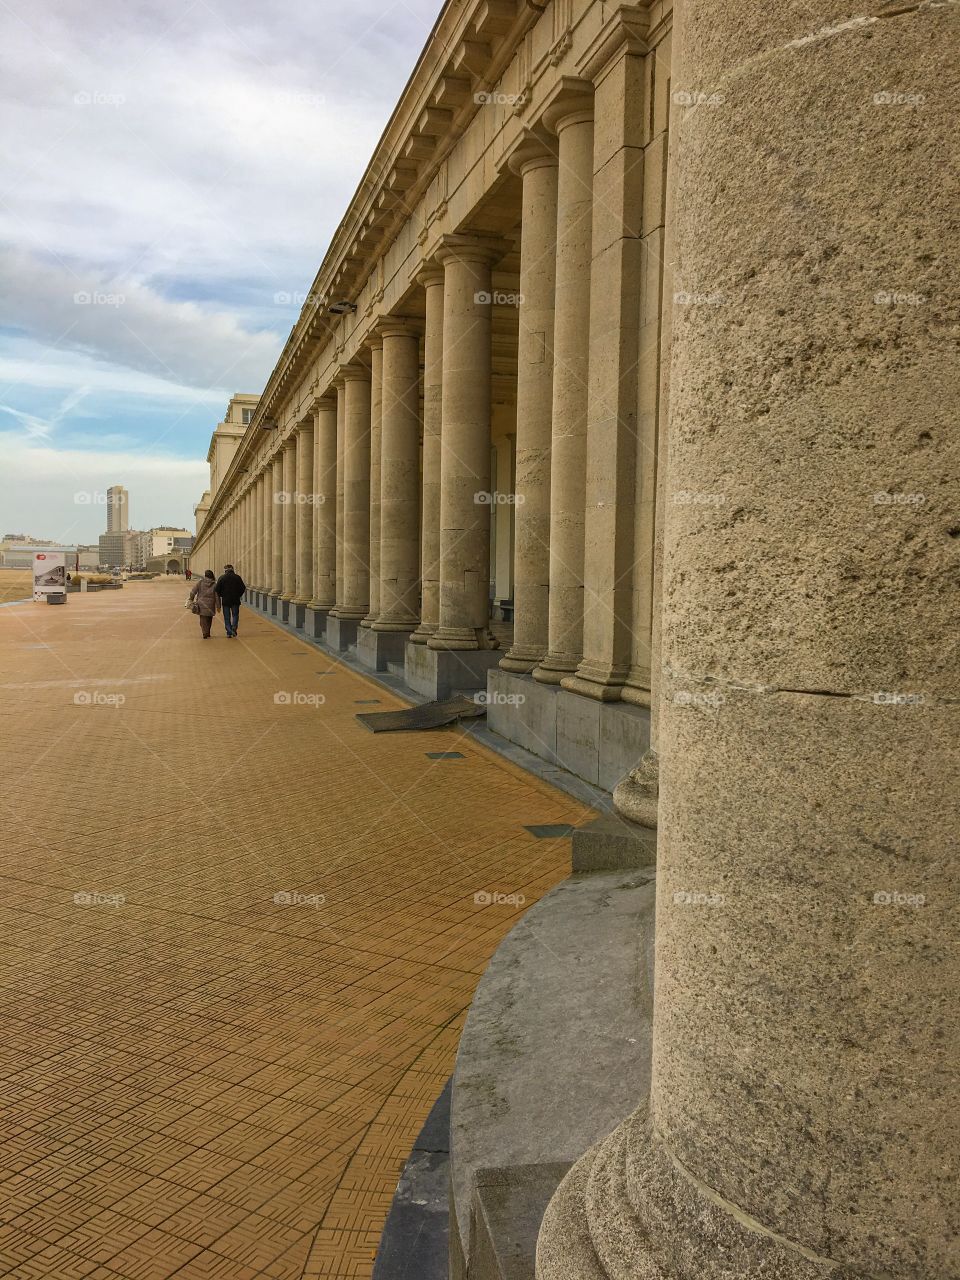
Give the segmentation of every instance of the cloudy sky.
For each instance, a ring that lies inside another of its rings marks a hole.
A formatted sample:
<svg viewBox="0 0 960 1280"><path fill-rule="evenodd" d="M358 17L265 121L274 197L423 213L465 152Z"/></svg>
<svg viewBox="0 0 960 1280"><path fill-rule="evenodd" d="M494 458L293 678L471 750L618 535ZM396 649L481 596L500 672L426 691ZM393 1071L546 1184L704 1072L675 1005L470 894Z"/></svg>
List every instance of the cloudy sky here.
<svg viewBox="0 0 960 1280"><path fill-rule="evenodd" d="M441 7L441 0L232 0L30 0L8 0L0 9L0 102L6 142L0 192L0 530L69 541L94 541L105 524L99 497L114 482L131 490L131 525L193 524L192 508L205 486L208 439L231 393L261 391L366 164Z"/></svg>

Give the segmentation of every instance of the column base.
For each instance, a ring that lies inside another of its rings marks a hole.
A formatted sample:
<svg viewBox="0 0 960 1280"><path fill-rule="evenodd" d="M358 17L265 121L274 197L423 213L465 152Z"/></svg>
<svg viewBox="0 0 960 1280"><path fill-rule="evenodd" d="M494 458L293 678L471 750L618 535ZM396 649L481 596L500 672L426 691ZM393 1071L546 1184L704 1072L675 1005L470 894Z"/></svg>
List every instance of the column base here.
<svg viewBox="0 0 960 1280"><path fill-rule="evenodd" d="M437 631L437 625L421 622L414 632L409 637L410 642L415 644L424 645L428 643L429 639Z"/></svg>
<svg viewBox="0 0 960 1280"><path fill-rule="evenodd" d="M307 635L314 639L325 639L327 618L329 613L329 607L311 603L306 606L305 614L304 629Z"/></svg>
<svg viewBox="0 0 960 1280"><path fill-rule="evenodd" d="M488 628L446 627L441 626L429 637L427 644L430 649L446 651L489 651L498 649L499 642Z"/></svg>
<svg viewBox="0 0 960 1280"><path fill-rule="evenodd" d="M513 645L506 653L499 663L502 670L519 674L527 674L533 671L545 658L545 652L542 648L526 645Z"/></svg>
<svg viewBox="0 0 960 1280"><path fill-rule="evenodd" d="M560 682L562 688L597 701L608 702L621 701L622 683L608 683L587 678L579 674L573 674L562 678Z"/></svg>
<svg viewBox="0 0 960 1280"><path fill-rule="evenodd" d="M371 671L385 671L394 667L397 674L403 674L405 661L405 650L409 632L387 632L375 630L371 627L360 628L357 639L357 661Z"/></svg>
<svg viewBox="0 0 960 1280"><path fill-rule="evenodd" d="M772 1232L697 1182L665 1148L653 1129L646 1105L574 1165L549 1204L538 1236L536 1280L725 1280L732 1275L741 1280L853 1280L858 1273Z"/></svg>
<svg viewBox="0 0 960 1280"><path fill-rule="evenodd" d="M539 682L543 683L559 685L563 679L574 676L577 670L580 659L578 655L557 655L547 654L532 671L533 678Z"/></svg>
<svg viewBox="0 0 960 1280"><path fill-rule="evenodd" d="M643 828L656 828L658 816L659 780L659 759L656 751L652 749L645 752L640 761L616 786L613 793L614 807L621 816Z"/></svg>
<svg viewBox="0 0 960 1280"><path fill-rule="evenodd" d="M432 700L444 700L458 690L471 691L486 689L487 673L498 664L498 651L489 649L459 650L435 649L426 645L409 642L405 645L404 682L416 692Z"/></svg>
<svg viewBox="0 0 960 1280"><path fill-rule="evenodd" d="M337 652L344 652L357 644L360 619L343 618L332 612L326 618L325 639L327 644Z"/></svg>

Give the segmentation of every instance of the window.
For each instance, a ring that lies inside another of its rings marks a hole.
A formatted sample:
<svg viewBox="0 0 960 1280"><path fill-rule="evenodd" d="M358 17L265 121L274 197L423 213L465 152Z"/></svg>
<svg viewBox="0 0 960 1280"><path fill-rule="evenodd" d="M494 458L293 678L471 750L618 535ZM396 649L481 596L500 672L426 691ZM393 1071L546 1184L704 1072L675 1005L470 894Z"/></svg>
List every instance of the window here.
<svg viewBox="0 0 960 1280"><path fill-rule="evenodd" d="M249 425L252 420L254 410L250 408L242 408L242 421L243 425Z"/></svg>

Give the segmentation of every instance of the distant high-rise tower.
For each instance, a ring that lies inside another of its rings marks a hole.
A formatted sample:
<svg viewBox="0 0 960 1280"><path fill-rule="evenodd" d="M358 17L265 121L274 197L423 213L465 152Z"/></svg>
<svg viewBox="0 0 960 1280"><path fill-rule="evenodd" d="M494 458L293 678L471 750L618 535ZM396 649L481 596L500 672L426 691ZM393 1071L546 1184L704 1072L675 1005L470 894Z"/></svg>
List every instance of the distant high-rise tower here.
<svg viewBox="0 0 960 1280"><path fill-rule="evenodd" d="M119 533L126 532L129 527L128 493L123 486L115 485L107 489L107 533Z"/></svg>

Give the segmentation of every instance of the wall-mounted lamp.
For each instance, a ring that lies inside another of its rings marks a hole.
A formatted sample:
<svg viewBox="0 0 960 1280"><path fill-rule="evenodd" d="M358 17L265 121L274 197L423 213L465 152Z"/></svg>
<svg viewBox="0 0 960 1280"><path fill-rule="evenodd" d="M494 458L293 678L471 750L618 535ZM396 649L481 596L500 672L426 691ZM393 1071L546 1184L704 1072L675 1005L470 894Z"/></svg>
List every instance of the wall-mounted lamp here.
<svg viewBox="0 0 960 1280"><path fill-rule="evenodd" d="M351 314L357 312L357 305L347 300L341 300L331 304L328 308L328 313L335 315Z"/></svg>

